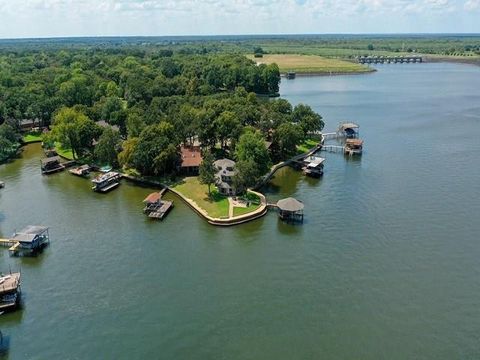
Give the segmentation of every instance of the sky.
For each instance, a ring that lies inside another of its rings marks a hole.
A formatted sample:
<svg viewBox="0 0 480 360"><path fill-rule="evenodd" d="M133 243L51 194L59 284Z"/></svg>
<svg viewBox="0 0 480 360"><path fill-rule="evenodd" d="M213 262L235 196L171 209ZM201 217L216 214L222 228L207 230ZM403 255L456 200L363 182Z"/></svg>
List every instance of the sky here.
<svg viewBox="0 0 480 360"><path fill-rule="evenodd" d="M317 34L340 33L480 33L480 0L208 0L0 0L0 38L87 36L143 36L265 34Z"/></svg>

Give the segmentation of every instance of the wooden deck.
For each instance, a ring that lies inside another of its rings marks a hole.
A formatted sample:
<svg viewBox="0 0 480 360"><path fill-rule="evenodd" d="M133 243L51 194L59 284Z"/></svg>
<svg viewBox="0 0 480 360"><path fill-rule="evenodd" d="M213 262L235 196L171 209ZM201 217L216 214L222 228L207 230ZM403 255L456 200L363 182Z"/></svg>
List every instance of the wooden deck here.
<svg viewBox="0 0 480 360"><path fill-rule="evenodd" d="M152 211L148 214L148 217L154 219L158 219L163 220L163 219L173 207L173 201L162 201L158 208Z"/></svg>

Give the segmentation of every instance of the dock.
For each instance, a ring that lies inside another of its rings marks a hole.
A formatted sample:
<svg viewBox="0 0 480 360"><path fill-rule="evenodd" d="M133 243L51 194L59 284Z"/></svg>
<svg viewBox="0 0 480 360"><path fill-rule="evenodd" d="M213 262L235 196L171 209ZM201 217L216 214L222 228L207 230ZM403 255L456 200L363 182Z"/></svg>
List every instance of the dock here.
<svg viewBox="0 0 480 360"><path fill-rule="evenodd" d="M28 256L35 255L49 244L49 227L30 225L18 232L15 232L9 239L0 239L0 246L7 247L11 256Z"/></svg>
<svg viewBox="0 0 480 360"><path fill-rule="evenodd" d="M62 171L66 168L65 167L61 162L61 160L59 156L55 156L51 157L47 157L47 158L41 160L41 168L42 174L47 175L57 172Z"/></svg>
<svg viewBox="0 0 480 360"><path fill-rule="evenodd" d="M162 200L162 196L167 191L166 187L159 192L155 192L148 195L143 201L145 205L143 211L149 218L154 219L158 219L163 220L163 219L173 207L173 201Z"/></svg>
<svg viewBox="0 0 480 360"><path fill-rule="evenodd" d="M20 295L20 283L21 273L11 273L7 275L0 274L0 311L6 311L11 310L16 308L18 304Z"/></svg>
<svg viewBox="0 0 480 360"><path fill-rule="evenodd" d="M76 167L72 169L69 170L70 173L74 175L82 177L87 176L90 172L91 167L88 165L81 165L83 166Z"/></svg>
<svg viewBox="0 0 480 360"><path fill-rule="evenodd" d="M357 58L358 63L363 64L385 64L408 63L422 63L424 59L420 56L395 56L391 57L387 56L361 56Z"/></svg>
<svg viewBox="0 0 480 360"><path fill-rule="evenodd" d="M120 173L114 172L107 172L109 173L102 174L94 178L92 181L93 185L91 189L97 192L105 193L115 188L120 185L120 180L122 176Z"/></svg>

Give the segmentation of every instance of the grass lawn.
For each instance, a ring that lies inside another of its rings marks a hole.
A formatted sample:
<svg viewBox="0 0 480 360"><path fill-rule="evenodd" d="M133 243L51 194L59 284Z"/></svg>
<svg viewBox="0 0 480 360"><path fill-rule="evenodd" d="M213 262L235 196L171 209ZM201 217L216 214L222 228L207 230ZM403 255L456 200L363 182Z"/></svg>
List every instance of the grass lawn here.
<svg viewBox="0 0 480 360"><path fill-rule="evenodd" d="M298 73L308 73L329 74L330 72L335 73L347 73L366 72L373 71L369 67L356 63L342 60L329 58L313 55L285 54L268 54L263 56L263 58L254 58L253 55L248 57L259 63L266 63L264 64L276 63L279 67L281 72L294 71Z"/></svg>
<svg viewBox="0 0 480 360"><path fill-rule="evenodd" d="M73 160L73 154L71 150L72 149L63 149L60 143L56 142L55 145L55 149L59 156L63 157L69 160Z"/></svg>
<svg viewBox="0 0 480 360"><path fill-rule="evenodd" d="M246 214L254 211L260 207L260 205L251 204L251 205L245 208L241 207L234 207L233 210L233 217Z"/></svg>
<svg viewBox="0 0 480 360"><path fill-rule="evenodd" d="M305 153L312 149L314 147L319 143L319 140L313 139L306 139L304 142L299 145L297 145L297 150L298 154Z"/></svg>
<svg viewBox="0 0 480 360"><path fill-rule="evenodd" d="M229 207L229 203L227 198L214 190L212 185L212 197L208 198L208 186L200 183L197 177L187 177L180 183L172 188L182 193L186 197L194 201L197 205L203 209L212 217L217 218L228 217Z"/></svg>
<svg viewBox="0 0 480 360"><path fill-rule="evenodd" d="M41 142L42 140L42 133L40 132L30 132L32 133L28 133L23 136L23 142L26 143Z"/></svg>

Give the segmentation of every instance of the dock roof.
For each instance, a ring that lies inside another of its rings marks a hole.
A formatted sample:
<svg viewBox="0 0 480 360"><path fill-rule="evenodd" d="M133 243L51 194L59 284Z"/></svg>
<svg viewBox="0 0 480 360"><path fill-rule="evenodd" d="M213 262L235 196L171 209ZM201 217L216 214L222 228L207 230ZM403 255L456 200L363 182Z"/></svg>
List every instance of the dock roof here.
<svg viewBox="0 0 480 360"><path fill-rule="evenodd" d="M48 157L41 160L42 164L47 164L55 162L60 162L61 158L58 156L54 156L52 157Z"/></svg>
<svg viewBox="0 0 480 360"><path fill-rule="evenodd" d="M12 238L12 240L22 242L31 242L35 240L35 238L41 235L47 231L48 231L48 227L30 225L20 231L15 233Z"/></svg>
<svg viewBox="0 0 480 360"><path fill-rule="evenodd" d="M161 194L159 192L155 192L150 194L142 201L145 203L153 203L158 202L161 198Z"/></svg>
<svg viewBox="0 0 480 360"><path fill-rule="evenodd" d="M358 129L359 127L359 125L352 122L346 122L348 123L343 123L339 125L340 130L353 129Z"/></svg>
<svg viewBox="0 0 480 360"><path fill-rule="evenodd" d="M278 201L277 204L278 208L283 211L294 212L298 212L303 210L304 208L304 204L296 199L290 197Z"/></svg>
<svg viewBox="0 0 480 360"><path fill-rule="evenodd" d="M351 145L358 146L362 146L363 144L363 140L359 139L347 139L346 142L346 144Z"/></svg>
<svg viewBox="0 0 480 360"><path fill-rule="evenodd" d="M13 274L9 274L0 276L0 294L5 293L7 293L15 290L18 288L20 281L20 277L21 277L20 273L11 273Z"/></svg>

